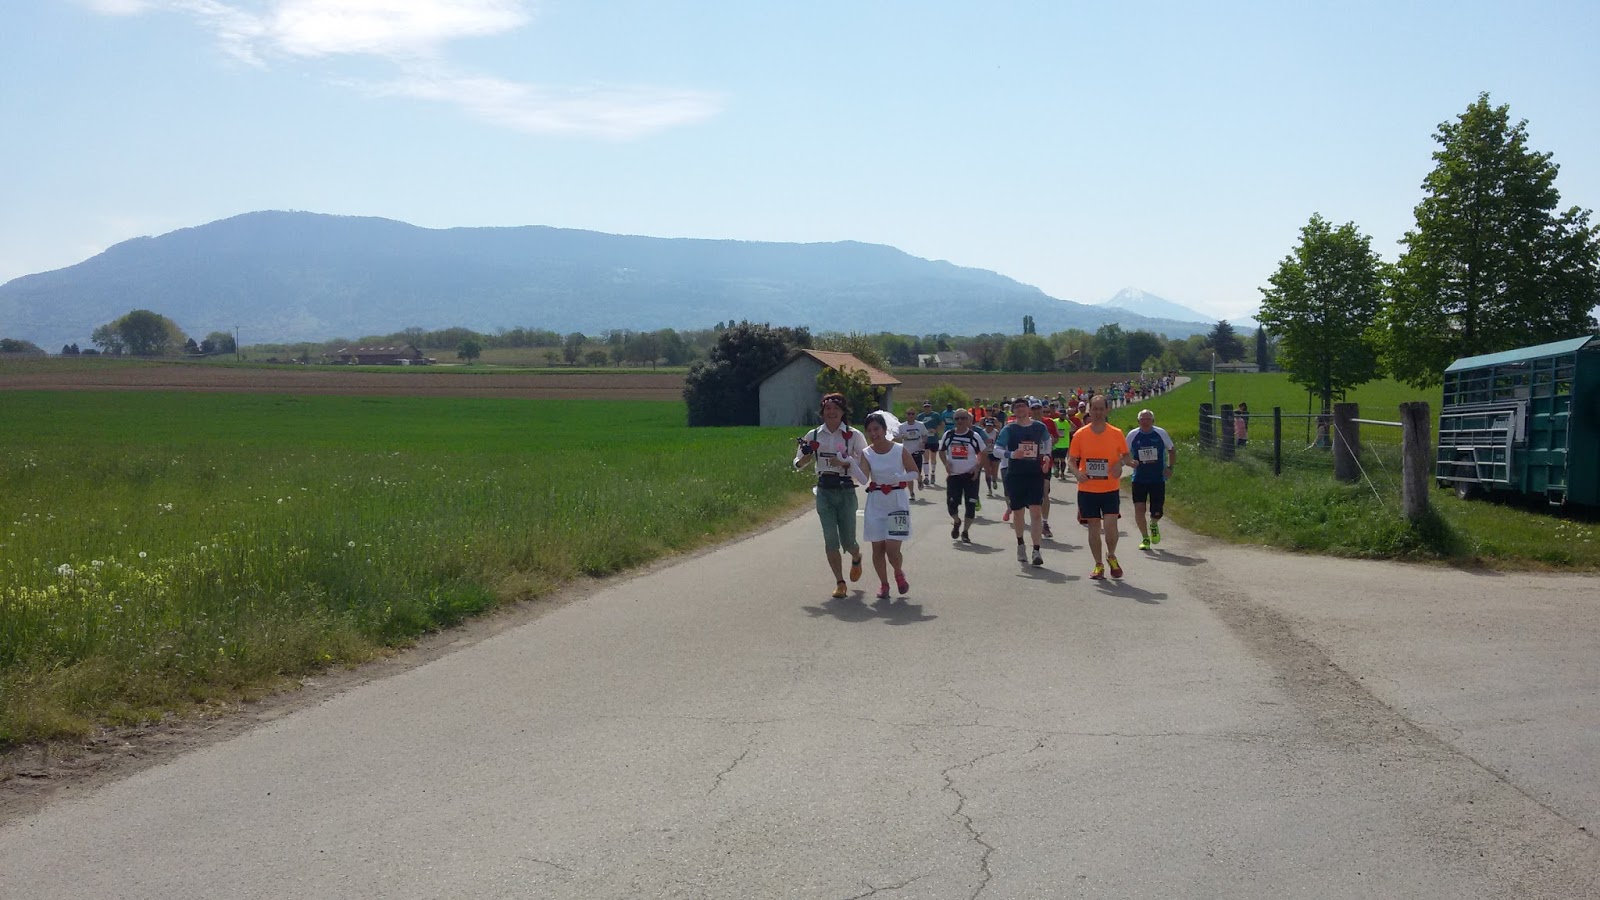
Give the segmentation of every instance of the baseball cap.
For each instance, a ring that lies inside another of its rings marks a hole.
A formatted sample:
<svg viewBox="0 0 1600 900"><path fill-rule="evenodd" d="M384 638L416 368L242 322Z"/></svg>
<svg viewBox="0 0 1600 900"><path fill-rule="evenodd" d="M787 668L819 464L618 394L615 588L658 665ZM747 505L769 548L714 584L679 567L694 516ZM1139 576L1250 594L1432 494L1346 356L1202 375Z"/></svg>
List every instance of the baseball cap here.
<svg viewBox="0 0 1600 900"><path fill-rule="evenodd" d="M1042 408L1043 403L1038 397L1030 397L1028 400L1030 408Z"/></svg>

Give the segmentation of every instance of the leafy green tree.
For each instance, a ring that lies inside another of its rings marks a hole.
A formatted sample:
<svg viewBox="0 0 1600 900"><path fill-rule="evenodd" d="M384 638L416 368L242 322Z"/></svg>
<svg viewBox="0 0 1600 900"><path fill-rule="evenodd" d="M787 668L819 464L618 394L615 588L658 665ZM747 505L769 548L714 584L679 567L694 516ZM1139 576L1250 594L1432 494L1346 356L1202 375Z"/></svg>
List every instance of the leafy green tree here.
<svg viewBox="0 0 1600 900"><path fill-rule="evenodd" d="M1036 326L1033 316L1029 315L1024 315L1022 335L1034 335L1037 333Z"/></svg>
<svg viewBox="0 0 1600 900"><path fill-rule="evenodd" d="M113 322L96 327L91 334L91 342L100 348L103 353L110 355L120 355L125 349L123 338L115 323Z"/></svg>
<svg viewBox="0 0 1600 900"><path fill-rule="evenodd" d="M812 347L810 330L740 322L717 333L717 339L706 360L698 361L691 366L686 379L684 393L690 426L718 426L755 425L759 423L759 380L782 364L793 349Z"/></svg>
<svg viewBox="0 0 1600 900"><path fill-rule="evenodd" d="M951 382L944 382L934 387L929 393L928 399L937 410L943 410L948 405L958 409L970 407L972 403L971 397Z"/></svg>
<svg viewBox="0 0 1600 900"><path fill-rule="evenodd" d="M1205 337L1208 348L1215 352L1219 362L1230 362L1244 359L1245 347L1232 325L1225 320L1220 320Z"/></svg>
<svg viewBox="0 0 1600 900"><path fill-rule="evenodd" d="M821 350L850 353L868 365L881 368L886 364L877 344L868 336L854 332L846 333L829 332L816 338L815 348Z"/></svg>
<svg viewBox="0 0 1600 900"><path fill-rule="evenodd" d="M138 356L158 356L167 355L183 345L187 339L180 328L168 318L149 310L137 308L107 326L101 326L115 333L116 339L113 344L102 343L99 337L92 337L94 341L113 353L125 351ZM100 329L96 329L95 335L101 335Z"/></svg>
<svg viewBox="0 0 1600 900"><path fill-rule="evenodd" d="M478 341L469 339L461 342L457 347L456 358L464 360L469 364L474 363L477 359L481 357L483 347Z"/></svg>
<svg viewBox="0 0 1600 900"><path fill-rule="evenodd" d="M609 362L610 357L606 350L597 347L589 350L584 353L583 359L586 365L592 368L597 368L605 366Z"/></svg>
<svg viewBox="0 0 1600 900"><path fill-rule="evenodd" d="M1305 387L1319 398L1324 411L1330 409L1334 395L1373 379L1378 373L1378 351L1368 331L1381 310L1385 289L1382 263L1370 248L1370 241L1351 222L1335 228L1317 214L1301 230L1301 241L1269 279L1270 287L1262 289L1261 323L1279 337L1279 366L1289 374L1290 381Z"/></svg>
<svg viewBox="0 0 1600 900"><path fill-rule="evenodd" d="M1126 354L1126 334L1117 323L1107 323L1096 330L1094 343L1095 367L1097 371L1115 372L1126 371L1128 364Z"/></svg>
<svg viewBox="0 0 1600 900"><path fill-rule="evenodd" d="M905 336L889 333L882 333L876 339L877 347L882 357L892 366L908 367L916 365L917 355L912 341Z"/></svg>
<svg viewBox="0 0 1600 900"><path fill-rule="evenodd" d="M200 348L193 338L186 338L184 345L184 351L189 354L194 354L196 355L200 353Z"/></svg>
<svg viewBox="0 0 1600 900"><path fill-rule="evenodd" d="M1425 196L1415 209L1416 227L1402 238L1403 251L1391 286L1391 302L1381 321L1383 362L1395 377L1420 387L1439 383L1444 368L1455 359L1572 337L1594 330L1593 308L1600 303L1600 243L1587 211L1573 207L1558 214L1557 167L1550 154L1528 149L1525 119L1511 125L1508 105L1492 107L1485 92L1454 121L1441 123L1433 138L1439 146L1432 155L1436 165L1423 182Z"/></svg>
<svg viewBox="0 0 1600 900"><path fill-rule="evenodd" d="M44 350L32 342L20 339L4 338L0 340L0 353L35 355L47 355Z"/></svg>
<svg viewBox="0 0 1600 900"><path fill-rule="evenodd" d="M1126 353L1125 358L1129 363L1131 368L1136 362L1142 366L1143 361L1160 356L1164 349L1164 343L1161 337L1152 332L1144 330L1135 330L1126 335Z"/></svg>
<svg viewBox="0 0 1600 900"><path fill-rule="evenodd" d="M1008 371L1047 371L1054 367L1055 351L1049 344L1037 335L1027 334L1009 340L1001 354L1000 367Z"/></svg>
<svg viewBox="0 0 1600 900"><path fill-rule="evenodd" d="M824 394L837 392L845 397L849 416L859 427L867 414L879 408L884 396L883 390L874 386L868 374L864 369L848 368L839 369L829 367L818 373L816 380L819 390Z"/></svg>
<svg viewBox="0 0 1600 900"><path fill-rule="evenodd" d="M576 365L583 353L583 347L587 340L586 336L581 333L575 332L565 336L562 345L563 356L568 365Z"/></svg>

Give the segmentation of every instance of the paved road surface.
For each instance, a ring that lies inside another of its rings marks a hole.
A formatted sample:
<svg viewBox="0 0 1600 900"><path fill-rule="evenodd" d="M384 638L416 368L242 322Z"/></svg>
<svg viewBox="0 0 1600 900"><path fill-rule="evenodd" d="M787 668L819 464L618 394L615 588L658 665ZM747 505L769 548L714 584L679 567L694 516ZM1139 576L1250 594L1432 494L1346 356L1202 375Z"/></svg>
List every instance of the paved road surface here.
<svg viewBox="0 0 1600 900"><path fill-rule="evenodd" d="M815 520L807 515L736 545L607 589L530 624L22 819L0 830L0 898L868 897L1600 898L1600 593L1593 578L1505 577L1294 557L1220 546L1170 528L1161 552L1146 556L1125 543L1122 584L1090 583L1082 536L1065 508L1044 569L1018 567L999 523L981 524L975 547L952 546L939 494L914 510L917 534L907 550L913 593L887 608L830 600Z"/></svg>

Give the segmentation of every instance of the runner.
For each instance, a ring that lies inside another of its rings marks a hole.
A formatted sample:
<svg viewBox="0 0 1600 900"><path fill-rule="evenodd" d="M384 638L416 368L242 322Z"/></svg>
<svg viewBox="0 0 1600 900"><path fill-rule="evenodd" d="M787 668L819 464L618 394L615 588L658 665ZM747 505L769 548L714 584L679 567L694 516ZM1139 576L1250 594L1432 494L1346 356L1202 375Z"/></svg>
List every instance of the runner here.
<svg viewBox="0 0 1600 900"><path fill-rule="evenodd" d="M1066 481L1066 459L1069 441L1073 431L1068 429L1068 416L1063 406L1053 406L1050 412L1050 417L1053 421L1056 432L1056 438L1052 445L1052 460L1054 477L1062 481Z"/></svg>
<svg viewBox="0 0 1600 900"><path fill-rule="evenodd" d="M865 537L872 544L873 564L880 581L880 588L876 596L880 602L889 599L888 567L892 567L899 594L903 596L909 592L909 584L903 570L902 543L910 538L911 532L908 491L916 477L912 455L908 449L889 440L885 418L877 413L868 416L865 425L868 444L855 457L857 477L869 480L863 526Z"/></svg>
<svg viewBox="0 0 1600 900"><path fill-rule="evenodd" d="M1091 579L1105 578L1105 566L1109 564L1112 577L1121 579L1123 571L1116 557L1118 535L1117 525L1120 514L1120 481L1122 468L1130 463L1124 432L1106 422L1108 402L1104 395L1097 395L1090 400L1089 413L1090 422L1073 435L1069 451L1069 464L1078 472L1078 516L1087 528L1090 547L1095 563ZM1106 543L1103 557L1101 544L1102 533Z"/></svg>
<svg viewBox="0 0 1600 900"><path fill-rule="evenodd" d="M994 494L994 489L999 477L999 467L1001 462L996 444L1000 427L997 419L993 416L985 416L982 421L985 443L989 450L984 456L984 468L986 484L986 496L992 498Z"/></svg>
<svg viewBox="0 0 1600 900"><path fill-rule="evenodd" d="M1161 540L1159 522L1163 516L1166 482L1171 477L1175 458L1175 446L1167 431L1154 425L1155 418L1152 410L1144 409L1138 413L1139 428L1128 433L1126 439L1127 449L1135 467L1132 479L1132 496L1136 522L1142 537L1139 550L1149 550ZM1147 529L1146 520L1147 503L1149 508L1150 520Z"/></svg>
<svg viewBox="0 0 1600 900"><path fill-rule="evenodd" d="M915 500L917 483L922 482L921 473L923 471L926 430L924 425L915 418L915 408L908 406L905 412L905 419L898 428L895 440L911 451L918 478L910 489L910 497Z"/></svg>
<svg viewBox="0 0 1600 900"><path fill-rule="evenodd" d="M997 447L1008 464L1003 480L1009 511L1014 514L1012 522L1017 544L1018 562L1029 563L1024 544L1024 512L1031 512L1032 566L1043 566L1043 561L1040 549L1045 476L1044 461L1048 459L1047 451L1049 434L1045 426L1033 420L1028 397L1018 397L1013 404L1015 420L1003 428L997 440Z"/></svg>
<svg viewBox="0 0 1600 900"><path fill-rule="evenodd" d="M933 409L931 401L922 402L922 413L917 417L924 427L924 461L926 465L926 472L919 470L919 480L924 484L934 487L935 462L937 454L939 437L943 429L943 417Z"/></svg>
<svg viewBox="0 0 1600 900"><path fill-rule="evenodd" d="M850 460L866 446L863 434L848 427L846 401L842 395L833 393L822 397L820 414L825 424L813 429L800 438L794 468L798 470L813 464L817 465L816 508L822 524L826 555L837 581L833 598L844 598L848 593L842 567L841 547L853 555L849 578L854 582L861 577L861 552L856 537L857 497L850 470Z"/></svg>
<svg viewBox="0 0 1600 900"><path fill-rule="evenodd" d="M982 433L972 428L971 410L962 409L955 412L955 427L941 438L940 456L947 474L946 488L948 512L952 520L951 539L959 538L964 543L971 543L969 532L978 508L978 483L981 475L980 464L985 455L986 443ZM965 503L964 526L957 513L964 499Z"/></svg>
<svg viewBox="0 0 1600 900"><path fill-rule="evenodd" d="M1054 420L1044 413L1042 401L1037 398L1030 398L1030 409L1036 420L1045 426L1049 434L1049 452L1040 461L1044 479L1043 486L1043 496L1041 505L1042 521L1041 531L1044 538L1053 540L1053 534L1049 522L1051 503L1051 468L1055 455L1055 449L1058 444L1065 444L1060 431ZM1041 448L1042 454L1047 448Z"/></svg>

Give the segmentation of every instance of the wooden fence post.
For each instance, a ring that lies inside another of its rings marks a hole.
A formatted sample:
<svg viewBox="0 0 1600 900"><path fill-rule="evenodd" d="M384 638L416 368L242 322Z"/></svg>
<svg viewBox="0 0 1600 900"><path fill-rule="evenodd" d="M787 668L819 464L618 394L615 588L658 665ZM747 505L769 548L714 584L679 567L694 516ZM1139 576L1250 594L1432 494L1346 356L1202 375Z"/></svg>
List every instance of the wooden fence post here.
<svg viewBox="0 0 1600 900"><path fill-rule="evenodd" d="M1431 437L1431 405L1425 401L1401 403L1399 408L1402 431L1402 510L1407 519L1414 522L1425 516L1429 509L1429 494L1433 479L1432 463L1435 453Z"/></svg>
<svg viewBox="0 0 1600 900"><path fill-rule="evenodd" d="M1282 461L1282 407L1273 407L1273 474L1281 477Z"/></svg>
<svg viewBox="0 0 1600 900"><path fill-rule="evenodd" d="M1208 451L1214 446L1215 440L1214 423L1212 419L1213 411L1212 404L1202 402L1199 406L1199 430L1198 435L1200 447Z"/></svg>
<svg viewBox="0 0 1600 900"><path fill-rule="evenodd" d="M1334 473L1336 480L1343 482L1356 482L1361 478L1358 458L1360 450L1359 423L1353 421L1360 416L1358 404L1350 403L1333 404L1332 434Z"/></svg>
<svg viewBox="0 0 1600 900"><path fill-rule="evenodd" d="M1219 457L1225 460L1233 458L1235 454L1234 429L1235 412L1232 404L1223 404L1221 408L1218 439Z"/></svg>

